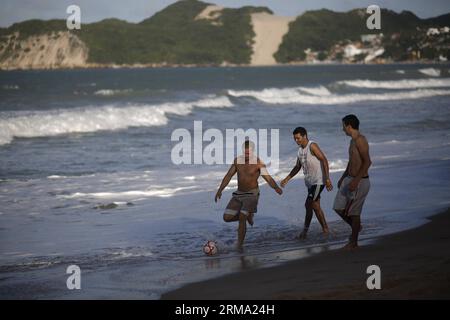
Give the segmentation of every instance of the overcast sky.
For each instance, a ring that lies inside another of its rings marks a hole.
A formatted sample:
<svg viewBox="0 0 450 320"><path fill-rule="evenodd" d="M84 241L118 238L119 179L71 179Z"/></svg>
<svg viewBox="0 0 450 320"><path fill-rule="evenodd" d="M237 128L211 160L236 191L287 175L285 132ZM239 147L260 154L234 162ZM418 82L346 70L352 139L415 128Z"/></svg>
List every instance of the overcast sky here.
<svg viewBox="0 0 450 320"><path fill-rule="evenodd" d="M67 19L66 8L73 3L81 7L82 24L113 17L122 19L132 22L139 22L177 1L172 0L56 0L0 0L0 27L9 27L12 23L32 19ZM334 0L217 0L213 1L204 1L227 7L240 7L245 5L266 6L270 8L278 15L291 16L296 16L307 10L326 8L336 11L345 11L355 8L366 7L373 4L399 12L403 10L410 10L420 17L425 18L436 16L450 12L450 0Z"/></svg>

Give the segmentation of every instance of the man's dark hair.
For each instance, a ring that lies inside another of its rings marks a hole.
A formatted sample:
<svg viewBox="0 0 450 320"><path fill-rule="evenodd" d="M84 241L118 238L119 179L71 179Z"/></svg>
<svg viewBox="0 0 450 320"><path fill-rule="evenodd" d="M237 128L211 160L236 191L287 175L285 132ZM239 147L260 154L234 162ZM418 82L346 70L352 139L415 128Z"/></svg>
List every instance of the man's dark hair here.
<svg viewBox="0 0 450 320"><path fill-rule="evenodd" d="M342 120L345 126L346 126L350 125L353 129L358 130L359 130L359 119L353 114L349 114L351 115L346 115Z"/></svg>
<svg viewBox="0 0 450 320"><path fill-rule="evenodd" d="M243 145L245 149L250 149L254 150L255 146L256 145L252 142L254 141L248 140L246 140Z"/></svg>
<svg viewBox="0 0 450 320"><path fill-rule="evenodd" d="M298 127L294 129L293 134L293 135L300 134L302 136L307 136L307 130L303 127Z"/></svg>

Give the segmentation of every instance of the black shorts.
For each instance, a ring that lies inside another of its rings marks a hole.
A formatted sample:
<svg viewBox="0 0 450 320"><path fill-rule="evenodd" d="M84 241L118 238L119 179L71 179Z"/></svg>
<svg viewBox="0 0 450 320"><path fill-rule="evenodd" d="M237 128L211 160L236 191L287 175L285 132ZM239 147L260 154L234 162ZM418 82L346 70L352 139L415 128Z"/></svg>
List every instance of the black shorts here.
<svg viewBox="0 0 450 320"><path fill-rule="evenodd" d="M307 199L311 199L313 201L320 199L320 195L324 188L324 185L314 185L309 188L308 189L308 194Z"/></svg>

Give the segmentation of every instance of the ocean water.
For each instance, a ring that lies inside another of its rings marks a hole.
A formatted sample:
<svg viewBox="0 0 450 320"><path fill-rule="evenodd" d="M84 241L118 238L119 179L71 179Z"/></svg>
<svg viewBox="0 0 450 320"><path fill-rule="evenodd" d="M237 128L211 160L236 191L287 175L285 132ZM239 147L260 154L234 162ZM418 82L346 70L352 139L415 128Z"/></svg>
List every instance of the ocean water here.
<svg viewBox="0 0 450 320"><path fill-rule="evenodd" d="M450 65L421 65L345 66L323 65L317 66L251 68L183 68L0 72L0 297L63 298L140 298L157 299L162 293L187 283L244 269L269 266L341 246L351 231L331 210L336 190L322 193L322 207L333 233L328 239L322 237L314 217L308 240L301 242L295 239L303 225L306 189L301 175L292 180L281 197L260 180L261 195L254 226L248 228L244 254L235 251L237 225L223 222L222 213L237 183L234 178L218 203L214 203L215 192L228 168L228 164L173 164L171 133L179 127L193 132L194 121L202 121L203 129L279 129L279 169L270 171L278 182L287 175L295 163L297 148L291 133L296 126L306 126L311 140L317 141L328 158L335 185L346 165L349 140L341 130L341 117L352 112L361 119L361 131L368 137L373 165L370 171L372 187L364 207L362 240L370 241L382 235L421 225L427 216L449 206L450 182ZM82 269L82 290L72 292L66 288L66 267L77 264ZM200 249L207 240L217 240L220 255L207 258Z"/></svg>

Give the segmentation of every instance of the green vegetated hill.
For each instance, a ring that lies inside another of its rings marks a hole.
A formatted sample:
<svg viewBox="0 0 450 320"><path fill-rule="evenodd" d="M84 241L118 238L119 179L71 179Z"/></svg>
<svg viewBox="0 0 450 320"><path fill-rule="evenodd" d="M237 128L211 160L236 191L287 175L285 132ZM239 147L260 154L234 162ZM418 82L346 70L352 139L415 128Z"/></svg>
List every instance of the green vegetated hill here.
<svg viewBox="0 0 450 320"><path fill-rule="evenodd" d="M251 23L251 13L261 12L274 13L267 7L244 7L235 9L225 8L216 16L211 19L195 19L210 4L196 0L181 0L139 23L132 23L114 18L88 24L82 24L81 30L69 31L78 37L87 48L87 63L101 65L166 64L192 64L219 65L224 63L237 64L249 64L251 60L253 39L255 35ZM381 15L382 30L368 30L366 26L368 15L364 9L357 9L347 12L335 12L324 9L306 12L289 24L289 29L275 55L276 61L280 63L303 62L306 58L306 51L315 51L318 60L342 60L343 53L335 48L360 41L361 35L384 33L380 44L384 49L383 57L390 61L401 61L413 58L435 60L442 56L450 58L450 34L433 38L426 34L428 28L450 26L450 14L428 19L420 19L412 13L406 11L399 13L383 9ZM22 48L18 41L42 34L57 38L57 32L67 32L66 20L30 20L16 23L8 28L0 28L0 63L22 58L29 48ZM81 46L78 42L72 41L72 46Z"/></svg>
<svg viewBox="0 0 450 320"><path fill-rule="evenodd" d="M366 25L366 21L369 16L364 9L357 9L346 12L336 12L323 9L315 11L307 11L290 24L289 31L284 37L279 49L275 56L278 62L285 63L305 60L306 56L305 50L310 49L318 52L324 60L328 57L333 46L337 44L343 45L360 40L362 34L376 34L383 33L383 39L382 44L385 48L384 57L394 60L406 60L408 51L420 46L419 42L424 40L424 35L429 27L439 27L450 26L450 14L443 15L435 18L427 19L421 19L408 10L398 13L385 9L381 9L381 30L369 30Z"/></svg>
<svg viewBox="0 0 450 320"><path fill-rule="evenodd" d="M251 22L250 14L256 12L264 12L273 13L270 9L263 7L244 7L236 9L225 8L217 19L212 24L210 20L194 18L210 4L195 0L182 0L171 5L151 17L136 24L117 19L107 19L96 23L82 24L81 30L70 31L79 37L89 48L88 62L103 64L147 64L156 63L179 64L220 64L224 62L235 64L246 64L250 62L252 51L251 46L254 34ZM8 35L19 31L20 38L60 31L67 31L65 20L54 20L48 21L31 20L17 23L8 28L0 28L0 36Z"/></svg>
<svg viewBox="0 0 450 320"><path fill-rule="evenodd" d="M184 0L170 6L138 24L133 24L114 19L104 20L100 22L83 26L79 36L88 46L90 50L89 61L99 63L115 63L119 64L146 63L191 64L219 64L225 61L230 63L241 64L249 63L251 55L251 44L254 34L250 22L250 12L269 11L265 8L247 7L236 9L224 9L214 25L207 19L194 20L209 4L194 0Z"/></svg>

